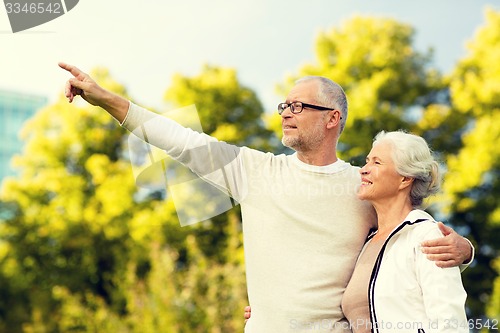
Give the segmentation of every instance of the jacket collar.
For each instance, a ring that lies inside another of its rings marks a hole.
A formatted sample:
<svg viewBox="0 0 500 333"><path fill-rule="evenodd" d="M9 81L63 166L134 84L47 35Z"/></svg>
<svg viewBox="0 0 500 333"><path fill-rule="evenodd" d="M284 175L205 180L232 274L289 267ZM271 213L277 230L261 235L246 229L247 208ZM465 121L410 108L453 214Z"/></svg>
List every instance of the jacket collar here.
<svg viewBox="0 0 500 333"><path fill-rule="evenodd" d="M401 231L402 230L404 225L412 225L423 220L435 221L434 220L434 219L431 215L424 211L419 209L414 209L408 214L402 222L393 229L389 235L392 235ZM373 237L378 231L379 230L375 230L371 233L370 233L366 241L367 241Z"/></svg>

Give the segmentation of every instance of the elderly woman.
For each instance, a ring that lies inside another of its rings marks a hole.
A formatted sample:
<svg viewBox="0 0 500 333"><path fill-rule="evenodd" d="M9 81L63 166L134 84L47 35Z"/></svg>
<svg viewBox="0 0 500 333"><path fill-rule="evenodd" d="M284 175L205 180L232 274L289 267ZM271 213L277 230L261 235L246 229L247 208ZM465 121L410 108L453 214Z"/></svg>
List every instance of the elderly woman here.
<svg viewBox="0 0 500 333"><path fill-rule="evenodd" d="M372 203L376 211L378 219L378 230L369 236L358 259L354 272L343 296L342 309L354 333L379 332L468 332L468 326L465 310L466 293L462 285L459 267L440 268L426 258L420 249L420 243L425 240L432 239L442 236L432 216L418 208L426 197L437 192L440 184L438 164L433 158L427 143L420 137L402 132L381 132L376 137L364 167L360 170L362 181L357 197Z"/></svg>
<svg viewBox="0 0 500 333"><path fill-rule="evenodd" d="M353 333L381 332L451 332L455 333L469 332L465 309L466 293L462 285L459 267L441 268L427 258L420 249L420 244L424 241L444 237L432 216L422 210L418 209L425 198L439 190L440 180L438 164L434 159L425 140L418 136L399 131L397 132L381 132L375 137L372 149L366 159L366 164L360 171L362 180L358 193L359 199L370 201L376 210L378 221L378 230L369 236L359 256L353 274L342 298L342 309L348 321ZM245 309L245 320L251 318L251 309L248 305Z"/></svg>

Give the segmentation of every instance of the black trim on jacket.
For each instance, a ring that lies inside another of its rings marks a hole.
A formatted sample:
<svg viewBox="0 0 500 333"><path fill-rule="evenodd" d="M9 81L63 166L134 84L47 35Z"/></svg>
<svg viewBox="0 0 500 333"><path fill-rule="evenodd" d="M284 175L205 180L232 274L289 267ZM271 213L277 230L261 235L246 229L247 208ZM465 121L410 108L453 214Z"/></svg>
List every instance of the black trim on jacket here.
<svg viewBox="0 0 500 333"><path fill-rule="evenodd" d="M387 238L384 243L378 255L374 265L370 279L368 293L368 299L370 315L371 327L371 333L379 333L375 311L374 296L374 291L375 281L378 275L380 268L384 252L389 240L403 228L408 225L411 225L423 222L429 219L418 219L413 222L409 221L405 221L398 226ZM376 234L374 233L368 237L367 241L373 237Z"/></svg>

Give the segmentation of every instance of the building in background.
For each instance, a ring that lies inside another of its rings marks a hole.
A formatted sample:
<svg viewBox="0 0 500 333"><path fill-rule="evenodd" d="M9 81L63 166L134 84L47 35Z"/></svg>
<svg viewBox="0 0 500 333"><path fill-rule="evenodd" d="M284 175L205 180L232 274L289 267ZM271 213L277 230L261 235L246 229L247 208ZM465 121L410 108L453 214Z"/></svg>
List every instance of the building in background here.
<svg viewBox="0 0 500 333"><path fill-rule="evenodd" d="M22 152L23 143L19 137L19 132L27 119L31 118L39 109L47 104L47 98L40 96L33 95L10 91L0 90L0 183L7 176L16 174L11 167L10 161L13 156Z"/></svg>

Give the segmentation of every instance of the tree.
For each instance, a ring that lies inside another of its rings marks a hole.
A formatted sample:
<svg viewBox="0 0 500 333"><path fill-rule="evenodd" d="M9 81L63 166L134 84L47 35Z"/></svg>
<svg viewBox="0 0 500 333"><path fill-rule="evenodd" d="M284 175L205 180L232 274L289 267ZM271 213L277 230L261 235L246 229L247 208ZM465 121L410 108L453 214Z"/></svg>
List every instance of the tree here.
<svg viewBox="0 0 500 333"><path fill-rule="evenodd" d="M494 263L500 255L500 245L497 240L500 235L500 180L500 152L496 144L500 139L500 66L496 60L500 50L500 13L490 9L486 11L486 23L477 32L468 45L468 55L460 61L451 75L450 82L451 99L453 108L453 117L461 118L464 125L458 133L461 134L461 146L458 152L447 155L447 171L444 188L449 207L450 222L463 227L477 248L475 266L464 272L464 282L470 295L468 304L474 317L485 315L485 303L491 302L490 316L499 318L498 307L495 314L493 310L500 296L498 288L492 293L494 279L498 279L499 272Z"/></svg>
<svg viewBox="0 0 500 333"><path fill-rule="evenodd" d="M4 220L0 230L3 247L8 250L2 253L0 275L9 282L2 290L11 296L3 301L0 317L10 333L20 331L23 325L34 319L44 323L49 332L53 329L57 321L58 302L52 294L55 287L63 286L71 293L93 293L109 304L119 304L121 296L115 292L114 273L124 266L122 253L127 253L130 245L126 220L131 219L133 212L133 195L135 188L128 163L120 157L121 139L124 132L112 118L92 107L69 106L62 96L55 104L44 108L24 127L22 135L27 142L23 154L14 160L20 171L20 177L6 180L2 189L1 200L13 208L13 213ZM93 75L106 87L126 96L124 88L110 80L105 70L96 70ZM14 317L9 314L9 306L23 307L24 311ZM7 289L8 285L15 286L13 294Z"/></svg>
<svg viewBox="0 0 500 333"><path fill-rule="evenodd" d="M191 78L178 74L173 76L172 85L165 93L165 99L177 107L193 104L196 106L204 132L221 140L236 144L262 149L273 149L269 145L269 141L272 135L266 128L262 118L263 112L263 107L255 92L239 83L234 69L205 65L199 75Z"/></svg>

